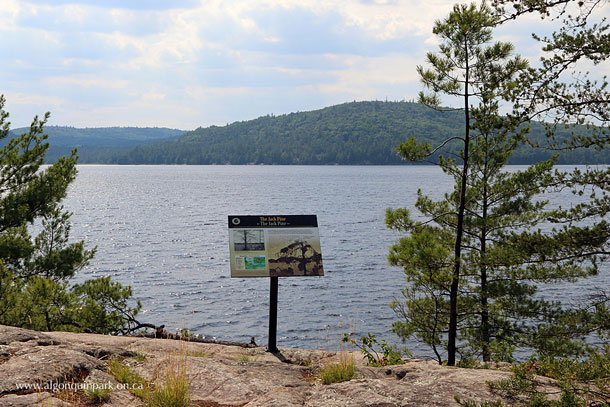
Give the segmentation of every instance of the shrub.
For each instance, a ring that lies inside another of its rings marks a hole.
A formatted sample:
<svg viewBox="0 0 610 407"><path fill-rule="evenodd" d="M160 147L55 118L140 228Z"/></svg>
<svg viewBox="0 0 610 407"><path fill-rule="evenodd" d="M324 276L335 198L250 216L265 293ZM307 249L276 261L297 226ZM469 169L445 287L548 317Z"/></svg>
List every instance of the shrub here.
<svg viewBox="0 0 610 407"><path fill-rule="evenodd" d="M403 353L395 347L387 344L388 343L384 340L379 341L374 334L373 336L370 332L367 335L362 337L357 341L353 339L347 334L343 335L342 342L351 343L358 347L368 362L368 366L381 366L403 364L402 355Z"/></svg>

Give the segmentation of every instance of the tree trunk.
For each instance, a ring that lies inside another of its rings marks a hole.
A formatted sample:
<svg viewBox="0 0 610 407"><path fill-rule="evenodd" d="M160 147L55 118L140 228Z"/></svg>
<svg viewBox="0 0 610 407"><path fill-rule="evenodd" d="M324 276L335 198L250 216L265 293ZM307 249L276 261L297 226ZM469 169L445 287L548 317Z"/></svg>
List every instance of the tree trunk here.
<svg viewBox="0 0 610 407"><path fill-rule="evenodd" d="M468 55L468 44L465 44L466 52L466 59L464 94L465 120L464 155L463 158L463 167L461 177L461 184L455 244L454 253L454 267L450 292L450 307L448 341L448 358L447 363L450 367L455 365L456 355L457 321L457 307L459 284L461 261L461 252L463 232L463 226L465 207L469 151L469 100L468 88L469 78Z"/></svg>
<svg viewBox="0 0 610 407"><path fill-rule="evenodd" d="M489 318L488 304L487 283L487 270L485 262L486 246L486 226L488 206L487 199L487 182L485 179L483 190L483 224L480 243L481 247L481 257L483 262L480 269L481 287L481 296L480 300L481 306L481 334L482 358L484 362L489 362L491 357L490 352L490 341Z"/></svg>

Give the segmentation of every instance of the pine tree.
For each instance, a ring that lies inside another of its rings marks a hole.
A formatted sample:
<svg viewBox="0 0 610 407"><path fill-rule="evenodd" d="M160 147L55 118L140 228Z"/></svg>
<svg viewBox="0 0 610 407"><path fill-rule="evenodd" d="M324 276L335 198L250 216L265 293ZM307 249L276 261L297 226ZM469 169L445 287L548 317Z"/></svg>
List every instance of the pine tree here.
<svg viewBox="0 0 610 407"><path fill-rule="evenodd" d="M95 253L95 249L87 250L83 241L70 244L70 214L60 205L70 184L76 178L76 151L47 167L42 166L49 145L43 128L49 116L48 112L42 119L35 117L28 132L9 140L0 151L0 324L11 325L40 330L56 330L63 329L104 333L126 332L138 323L134 318L141 306L129 307L127 301L131 296L131 288L123 287L104 278L88 281L80 285L69 286L69 280L89 262ZM10 138L10 129L4 96L0 96L0 139ZM30 236L33 229L41 230L36 236Z"/></svg>
<svg viewBox="0 0 610 407"><path fill-rule="evenodd" d="M415 160L427 157L455 139L461 146L461 168L457 168L454 161L441 158L439 163L445 171L456 176L459 187L456 193L456 207L454 213L448 204L443 209L454 218L450 222L455 222L454 245L452 256L449 290L448 339L448 365L455 364L458 317L458 297L460 287L465 216L470 159L471 135L471 99L485 97L484 93L494 93L517 72L524 67L524 62L518 58L509 61L512 45L499 42L489 45L492 38L492 28L496 22L489 8L484 4L479 5L456 5L446 20L435 23L433 32L441 38L440 54L428 53L427 59L431 69L418 68L421 79L425 86L433 91L431 95L420 94L420 102L438 108L441 104L440 93L463 99L462 106L464 114L464 132L463 137L450 138L433 150L429 144L420 145L412 138L398 148L400 153L405 159ZM388 223L392 227L397 227L390 215ZM439 306L443 303L439 298L435 306ZM441 263L445 264L449 259L444 259ZM422 201L420 210L425 209Z"/></svg>
<svg viewBox="0 0 610 407"><path fill-rule="evenodd" d="M585 149L604 151L610 146L610 90L606 74L596 79L589 72L592 66L598 69L610 58L610 26L605 8L608 2L603 0L527 0L493 0L493 5L502 24L508 24L524 15L537 14L543 19L562 23L550 36L533 35L541 44L542 54L538 68L527 71L520 79L522 83L521 90L513 94L514 116L529 119L546 120L548 142L545 147L561 151ZM610 227L607 220L610 209L610 169L602 167L556 173L557 183L561 182L576 195L589 197L578 205L560 209L549 217L558 225L586 224L595 226L576 233L563 232L563 237L567 243L576 239L597 241L598 245L593 252L601 256L610 255ZM597 333L601 330L610 335L607 324L593 324L601 319L590 314L597 311L602 314L610 305L610 297L603 293L592 293L591 303L581 306L580 316L568 318L561 330L568 338L570 329L578 335L592 331ZM571 137L567 139L557 139L556 132L567 128L571 130ZM586 251L583 256L592 254Z"/></svg>
<svg viewBox="0 0 610 407"><path fill-rule="evenodd" d="M428 54L428 60L433 69L418 68L423 81L435 93L419 96L422 102L438 107L441 93L464 98L464 136L457 139L463 150L458 158L439 157L438 165L455 180L455 189L437 203L419 192L416 207L426 219L418 222L406 209L387 210L386 221L390 228L410 233L390 249L390 264L403 266L409 284L403 291L404 301L393 301L392 307L401 318L394 326L395 333L404 338L414 335L432 347L439 363L443 360L441 350L446 347L448 365L455 364L457 352L463 358L480 358L484 360L511 360L515 347L526 345L542 347L549 344L536 343L541 327L550 324L562 311L560 304L534 297L539 283L570 280L588 275L596 270L593 258L587 268L573 262L567 254L593 247L599 241L581 242L581 246L565 248L558 235L537 230L549 215L545 201L536 200L537 195L554 186L553 169L555 158L536 164L523 171L509 172L504 168L515 149L525 141L527 127L520 126L522 118L500 115L500 103L511 97L518 88L517 78L528 66L521 58L512 56L513 45L500 42L491 43L491 29L496 22L489 8L483 5L457 6L446 20L436 23L435 32L441 36L440 55ZM400 155L409 160L425 159L454 140L448 139L435 148L411 139L399 146ZM563 233L576 233L572 228Z"/></svg>
<svg viewBox="0 0 610 407"><path fill-rule="evenodd" d="M515 111L529 119L544 120L549 126L549 137L553 138L555 130L562 127L572 128L572 139L554 143L554 147L588 147L605 148L610 142L610 94L608 79L605 74L595 80L590 71L592 65L598 67L610 57L610 26L603 8L607 5L607 1L601 0L493 0L492 3L499 17L499 23L508 24L514 20L528 14L538 14L543 19L561 23L550 36L543 36L535 33L531 34L541 45L541 56L538 68L529 70L520 79L523 84L521 92L515 93Z"/></svg>

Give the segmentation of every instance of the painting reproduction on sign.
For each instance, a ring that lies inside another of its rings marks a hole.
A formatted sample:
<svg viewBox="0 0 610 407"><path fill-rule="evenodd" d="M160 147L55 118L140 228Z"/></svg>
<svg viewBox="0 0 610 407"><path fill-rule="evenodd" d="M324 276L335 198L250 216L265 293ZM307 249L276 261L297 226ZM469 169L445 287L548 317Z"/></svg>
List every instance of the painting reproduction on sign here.
<svg viewBox="0 0 610 407"><path fill-rule="evenodd" d="M321 248L317 224L317 217L313 215L288 215L286 216L229 216L231 271L231 277L278 277L301 276L320 276L324 274L322 261Z"/></svg>

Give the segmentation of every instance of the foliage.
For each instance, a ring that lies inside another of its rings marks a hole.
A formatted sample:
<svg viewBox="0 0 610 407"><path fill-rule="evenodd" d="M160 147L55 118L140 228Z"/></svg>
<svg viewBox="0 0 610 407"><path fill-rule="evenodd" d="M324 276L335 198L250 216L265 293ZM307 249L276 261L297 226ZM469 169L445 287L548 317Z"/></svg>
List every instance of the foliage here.
<svg viewBox="0 0 610 407"><path fill-rule="evenodd" d="M589 147L604 148L610 140L609 123L610 125L610 96L607 76L596 78L589 72L591 66L598 66L607 60L610 53L610 26L602 9L607 2L602 0L584 0L580 1L566 0L493 0L493 5L501 17L501 22L506 24L526 14L538 14L542 20L549 20L562 23L549 37L534 33L533 37L540 42L542 50L539 67L524 74L521 79L524 85L514 98L515 110L520 114L525 113L528 118L550 119L548 125L548 133L555 147ZM568 138L557 138L555 134L559 128L569 129L572 135Z"/></svg>
<svg viewBox="0 0 610 407"><path fill-rule="evenodd" d="M132 394L144 401L147 406L152 407L185 407L190 405L190 396L191 382L188 376L187 354L182 356L178 357L171 357L163 363L163 371L161 376L157 374L154 382L145 379L136 371L119 359L115 358L109 360L108 365L108 372L120 383L127 384Z"/></svg>
<svg viewBox="0 0 610 407"><path fill-rule="evenodd" d="M242 349L240 352L239 356L236 356L235 359L236 361L244 363L249 363L256 362L258 361L258 357L255 352L253 352L247 349Z"/></svg>
<svg viewBox="0 0 610 407"><path fill-rule="evenodd" d="M78 306L74 319L79 319L82 325L95 332L107 334L112 333L127 333L133 330L133 325L138 323L134 318L141 307L140 301L134 308L130 308L127 302L132 295L131 287L124 287L120 284L116 282L112 282L110 276L86 281L82 284L76 284L71 289L71 293L76 297Z"/></svg>
<svg viewBox="0 0 610 407"><path fill-rule="evenodd" d="M449 137L458 136L463 121L459 112L440 113L417 103L370 101L346 103L308 112L300 112L276 116L269 115L246 121L194 130L175 140L162 141L140 146L114 156L112 160L105 158L102 162L120 164L262 164L299 165L336 164L349 165L394 165L405 163L395 154L395 146L411 137L420 142L427 141L431 144L439 144L445 134ZM517 152L511 159L511 164L526 164L549 158L554 154L547 151L520 145ZM606 163L610 161L607 152L574 152L560 157L560 163ZM531 136L536 140L544 141L545 129L541 123L531 123ZM450 143L446 148L457 155L459 148ZM569 132L560 132L557 137L569 137Z"/></svg>
<svg viewBox="0 0 610 407"><path fill-rule="evenodd" d="M434 150L429 146L420 147L412 140L397 147L401 156L408 160L419 159L441 149L454 140L460 144L459 162L454 158L438 157L438 165L448 174L454 177L456 184L455 191L441 202L433 202L419 191L416 207L431 220L423 222L413 220L407 210L387 210L386 219L388 227L412 233L391 248L390 263L404 267L409 285L403 292L405 302L394 301L392 308L406 321L394 323L394 329L403 339L414 334L432 347L439 362L443 361L438 350L446 333L448 365L455 365L457 347L458 325L465 315L480 315L478 338L483 345L484 360L489 360L491 340L488 299L490 291L486 289L487 267L484 261L491 223L488 213L494 201L489 190L495 181L498 185L508 184L499 173L520 141L525 129L514 133L520 123L498 115L499 101L513 86L516 75L528 66L520 57L512 57L512 44L498 42L492 43L492 28L496 21L489 8L484 3L479 6L456 5L446 19L435 24L434 31L441 40L438 54L427 53L427 61L431 68L418 67L418 73L430 94L419 93L421 102L440 110L441 95L459 98L463 112L462 135L446 138ZM472 290L460 288L468 283L470 279L479 278L479 301L464 294ZM502 201L503 191L494 191L498 203ZM470 266L462 266L470 258ZM478 243L478 250L471 250ZM477 100L478 105L470 105Z"/></svg>
<svg viewBox="0 0 610 407"><path fill-rule="evenodd" d="M109 401L112 390L111 388L101 386L96 384L92 389L86 389L85 394L92 403L96 404L100 404Z"/></svg>
<svg viewBox="0 0 610 407"><path fill-rule="evenodd" d="M575 151L606 150L610 142L610 89L607 76L596 77L590 72L591 66L600 67L610 57L610 25L602 7L607 6L607 1L595 0L572 1L568 0L494 0L493 4L505 25L527 14L539 15L542 19L562 23L552 34L545 36L534 33L534 37L540 42L542 51L539 68L530 70L520 78L523 83L521 90L513 95L514 107L513 115L547 120L547 144L549 148L571 152ZM596 252L607 255L610 251L608 236L610 228L607 218L610 207L610 191L608 181L610 169L602 167L557 174L556 178L576 195L585 199L574 207L560 208L551 218L557 224L579 224L596 225L589 233L563 233L563 243L582 240L593 240L598 242ZM563 326L554 345L564 344L562 337L569 337L573 332L604 336L607 342L609 329L608 294L602 293L591 298L590 303L560 317ZM568 130L571 137L558 136L559 131ZM549 331L542 339L553 337ZM582 253L575 253L578 259L582 258Z"/></svg>
<svg viewBox="0 0 610 407"><path fill-rule="evenodd" d="M163 128L114 127L98 128L77 128L65 126L46 126L45 131L49 134L50 145L45 156L45 163L53 163L61 157L69 155L74 147L78 145L79 163L107 163L115 156L137 146L157 141L173 139L181 135L185 131ZM11 130L11 137L17 137L29 129L23 128ZM6 144L0 140L0 147Z"/></svg>
<svg viewBox="0 0 610 407"><path fill-rule="evenodd" d="M147 355L139 352L132 352L131 355L131 357L140 362L145 361L148 357Z"/></svg>
<svg viewBox="0 0 610 407"><path fill-rule="evenodd" d="M440 134L456 135L460 124L459 112L440 114L415 103L371 101L347 103L310 112L299 112L286 115L262 117L221 127L214 126L189 132L160 128L114 127L102 128L78 128L46 125L45 130L49 135L50 145L45 156L45 162L53 163L62 156L69 155L74 146L78 146L79 163L128 164L245 164L403 164L393 150L396 145L412 136L417 140L437 144ZM560 157L559 163L606 163L610 161L607 151L585 151L568 152ZM510 164L528 164L551 157L553 152L521 145L511 159ZM545 140L545 124L534 122L530 125L532 139L540 144ZM570 137L570 130L558 129L556 137L561 141ZM28 129L11 130L11 136L15 137ZM594 131L583 127L583 135ZM453 152L458 152L454 145L449 145ZM245 144L249 148L237 148Z"/></svg>
<svg viewBox="0 0 610 407"><path fill-rule="evenodd" d="M121 360L117 358L111 358L108 363L108 371L119 383L126 384L131 384L144 383L144 380L141 375L134 371L127 365Z"/></svg>
<svg viewBox="0 0 610 407"><path fill-rule="evenodd" d="M142 399L144 399L151 384L138 373L118 358L111 358L108 363L108 373L112 375L119 383L128 385L130 392Z"/></svg>
<svg viewBox="0 0 610 407"><path fill-rule="evenodd" d="M6 141L0 152L0 324L17 326L37 330L69 330L108 333L124 332L136 324L135 317L141 306L129 307L127 303L132 291L105 277L70 286L69 281L76 273L84 268L95 254L95 249L86 250L83 242L70 243L70 214L60 204L70 184L76 177L76 151L69 156L58 159L56 163L47 167L42 166L49 145L43 127L49 116L48 112L42 119L35 117L28 131L20 136L8 139L10 131L7 112L3 110L5 100L3 95L0 99L0 139ZM29 233L34 230L40 231L35 237Z"/></svg>
<svg viewBox="0 0 610 407"><path fill-rule="evenodd" d="M190 395L191 383L187 373L187 358L186 356L179 358L172 358L166 363L162 380L158 380L145 397L146 405L152 407L188 407L190 404Z"/></svg>
<svg viewBox="0 0 610 407"><path fill-rule="evenodd" d="M607 77L593 79L588 72L591 65L598 65L607 60L610 53L610 27L605 16L600 18L599 10L608 2L597 0L572 1L568 0L493 0L494 5L503 23L507 24L525 14L539 14L542 20L562 21L561 26L549 36L533 35L542 45L540 67L522 74L522 90L513 95L514 117L551 118L547 126L548 148L570 152L583 147L602 151L610 141L610 104ZM492 384L492 388L505 397L511 398L516 406L610 406L610 331L609 294L603 291L591 296L587 302L575 308L558 312L553 319L553 323L541 326L536 338L547 351L529 362L516 366L511 379ZM556 234L557 240L545 242L535 233L524 235L523 245L544 247L539 251L538 260L543 260L550 247L564 247L555 259L564 260L571 255L575 267L592 253L608 255L608 230L607 217L610 199L607 182L610 171L606 168L589 168L568 173L555 173L555 182L573 190L574 194L588 198L568 209L560 208L548 216L551 222L565 226ZM559 398L550 397L539 387L540 381L538 375L552 377L559 390ZM559 356L575 353L573 336L589 336L589 343L576 347L585 353L576 358ZM571 131L571 137L557 137L558 130ZM573 250L585 241L593 246L582 245L583 250ZM466 402L461 405L476 406L475 402Z"/></svg>
<svg viewBox="0 0 610 407"><path fill-rule="evenodd" d="M341 342L353 344L359 348L364 356L368 360L368 365L377 367L382 366L403 364L402 353L394 346L390 345L389 346L385 340L378 341L376 337L369 332L367 335L362 337L358 340L353 339L348 334L344 334Z"/></svg>
<svg viewBox="0 0 610 407"><path fill-rule="evenodd" d="M390 228L409 233L390 249L390 264L404 267L408 285L402 292L403 298L390 304L401 320L394 323L394 331L403 339L414 336L430 346L439 362L443 361L441 350L447 348L447 364L455 364L455 352L464 360L473 359L511 361L516 347L531 347L546 356L577 354L587 348L582 340L586 332L576 328L577 317L571 311L563 310L559 302L548 301L536 296L537 286L544 283L570 281L596 273L599 259L604 257L607 226L604 222L587 228L569 220L559 228L551 228L547 221L561 217L562 212L546 209L547 202L538 198L540 193L563 188L566 176L552 172L556 157L538 163L522 171L506 172L505 167L518 147L524 144L528 128L522 127L522 117L499 115L499 105L518 91L519 77L528 67L519 57L511 57L512 45L503 43L488 44L491 40L490 27L498 21L490 15L489 8L472 6L456 6L448 18L435 26L435 33L444 35L439 54L428 54L431 69L418 68L424 84L434 92L430 95L422 95L420 100L438 108L439 92L472 100L478 104L464 103L464 135L458 140L464 146L458 158L438 157L437 164L455 179L455 189L437 203L419 192L415 206L423 216L416 218L405 209L387 210L386 223ZM420 147L412 142L399 146L400 154L408 160L445 147L447 140L436 148ZM473 46L467 50L463 46L465 35L472 35ZM464 32L454 32L463 26Z"/></svg>
<svg viewBox="0 0 610 407"><path fill-rule="evenodd" d="M529 407L580 407L591 406L606 407L610 406L610 349L607 345L603 351L598 350L592 353L588 358L581 360L565 358L543 358L537 359L533 357L527 362L521 363L512 367L512 376L507 379L488 383L491 391L509 402L510 405ZM477 403L455 397L458 404L470 407L489 407L496 406L500 407L504 405L500 400ZM547 380L542 377L547 377L554 380Z"/></svg>
<svg viewBox="0 0 610 407"><path fill-rule="evenodd" d="M503 397L517 402L517 405L527 406L556 407L583 407L589 405L607 406L610 399L610 395L607 391L609 382L608 376L597 376L596 372L573 376L575 370L582 371L588 367L594 367L588 362L576 362L572 360L557 361L553 360L539 361L534 360L513 367L513 375L508 379L490 383L490 388ZM556 375L557 382L552 386L559 388L560 396L559 400L549 399L549 395L558 393L554 390L542 390L539 374L543 373L539 368L543 370L548 369ZM605 388L598 388L595 384L601 384ZM589 380L594 377L594 384ZM606 354L605 363L608 359Z"/></svg>
<svg viewBox="0 0 610 407"><path fill-rule="evenodd" d="M187 328L181 328L179 332L179 336L182 338L186 338L188 339L193 338L196 336Z"/></svg>
<svg viewBox="0 0 610 407"><path fill-rule="evenodd" d="M324 368L320 370L319 374L323 384L329 384L352 380L356 375L356 370L353 356L341 353L339 357L339 362L331 363Z"/></svg>

